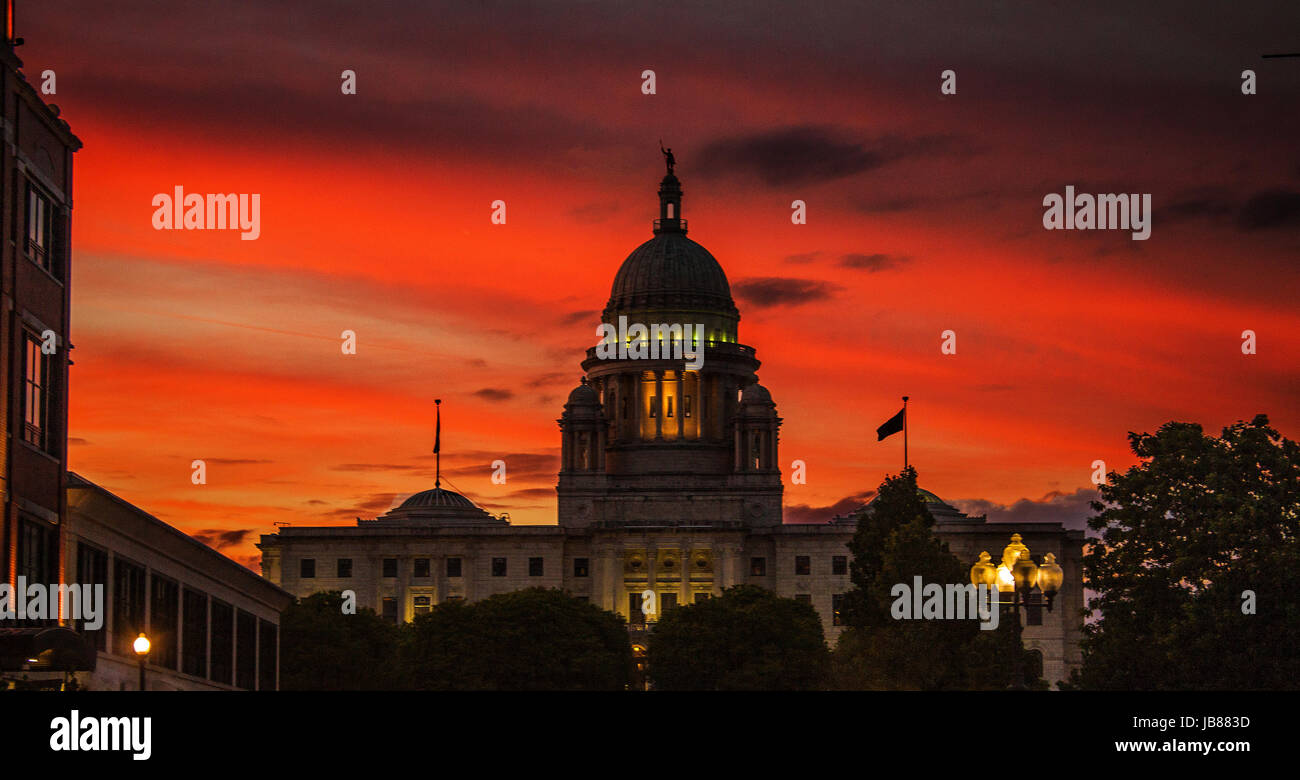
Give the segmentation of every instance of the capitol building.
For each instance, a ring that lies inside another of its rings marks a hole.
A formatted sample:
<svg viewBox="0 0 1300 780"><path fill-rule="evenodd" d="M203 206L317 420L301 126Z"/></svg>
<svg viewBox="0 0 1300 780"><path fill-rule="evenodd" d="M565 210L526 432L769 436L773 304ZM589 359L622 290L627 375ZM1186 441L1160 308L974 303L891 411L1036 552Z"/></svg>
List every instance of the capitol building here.
<svg viewBox="0 0 1300 780"><path fill-rule="evenodd" d="M693 348L703 350L702 361L681 358L682 350L656 349L657 358L609 358L592 346L581 363L585 375L569 396L560 418L561 462L557 481L558 523L522 527L487 512L462 495L435 484L377 518L357 521L356 526L282 527L260 538L263 576L298 597L331 590L354 590L358 603L395 622L408 620L449 599L475 600L527 587L558 588L627 618L636 652L644 652L644 636L662 610L712 597L733 585L752 584L810 604L818 613L832 645L843 630L839 617L842 595L851 589L848 546L858 519L871 505L821 524L784 524L779 450L780 418L771 391L758 382L758 352L740 339L740 316L722 266L708 250L688 237L680 182L670 169L658 188L659 210L651 238L632 251L615 274L602 322L702 324ZM1062 680L1080 664L1083 594L1080 560L1084 534L1053 522L997 523L964 514L923 490L938 535L959 559L973 563L984 549L997 556L1016 532L1037 558L1051 552L1064 570L1064 583L1050 612L1034 601L1022 613L1025 646L1041 656L1045 680ZM643 610L644 592L653 592L653 609ZM863 483L875 487L881 475L863 475Z"/></svg>

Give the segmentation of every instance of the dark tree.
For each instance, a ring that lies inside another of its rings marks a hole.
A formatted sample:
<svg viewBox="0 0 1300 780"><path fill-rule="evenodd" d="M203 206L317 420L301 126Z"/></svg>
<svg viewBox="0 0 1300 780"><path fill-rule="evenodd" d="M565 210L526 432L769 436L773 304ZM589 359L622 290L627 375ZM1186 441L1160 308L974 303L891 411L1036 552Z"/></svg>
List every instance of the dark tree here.
<svg viewBox="0 0 1300 780"><path fill-rule="evenodd" d="M846 594L843 614L848 627L838 640L835 656L835 687L854 689L998 689L1013 686L1042 687L1020 639L1019 616L1011 609L1001 613L997 630L981 630L978 620L899 620L891 615L895 584L912 585L918 575L924 583L964 585L969 582L969 565L958 560L932 531L934 520L918 494L916 471L910 467L898 475L885 478L869 511L860 512L854 539L849 546L853 557L849 574L855 587ZM1016 678L1017 669L1025 672L1023 681Z"/></svg>
<svg viewBox="0 0 1300 780"><path fill-rule="evenodd" d="M1095 594L1088 607L1100 611L1100 619L1085 628L1083 669L1073 679L1074 686L1097 689L1294 689L1300 685L1300 593L1294 581L1300 562L1300 447L1271 428L1265 415L1224 428L1221 437L1206 436L1199 424L1168 422L1154 435L1129 433L1132 451L1143 461L1123 474L1110 473L1088 525L1101 536L1084 555L1084 574Z"/></svg>
<svg viewBox="0 0 1300 780"><path fill-rule="evenodd" d="M533 588L497 595L472 604L461 601L445 602L413 620L401 646L402 665L412 686L420 690L621 690L628 686L634 666L630 641L621 617L554 589Z"/></svg>
<svg viewBox="0 0 1300 780"><path fill-rule="evenodd" d="M281 615L281 689L286 690L393 690L405 687L396 667L398 628L368 609L360 609L354 614L343 614L341 592L315 593L295 602Z"/></svg>
<svg viewBox="0 0 1300 780"><path fill-rule="evenodd" d="M780 597L760 587L742 585L725 590L721 596L666 611L650 633L647 651L649 674L654 688L665 690L813 690L825 687L829 665L829 655L819 617L811 605Z"/></svg>

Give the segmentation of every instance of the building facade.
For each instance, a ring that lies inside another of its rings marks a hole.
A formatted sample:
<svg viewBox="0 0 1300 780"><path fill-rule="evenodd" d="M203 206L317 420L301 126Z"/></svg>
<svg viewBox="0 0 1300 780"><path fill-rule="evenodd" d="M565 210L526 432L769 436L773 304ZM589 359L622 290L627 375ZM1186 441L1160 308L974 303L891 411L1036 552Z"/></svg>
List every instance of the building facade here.
<svg viewBox="0 0 1300 780"><path fill-rule="evenodd" d="M79 688L93 690L138 690L139 684L138 660L131 643L144 632L152 644L146 664L147 690L278 690L280 615L294 597L236 562L76 474L69 473L68 514L64 532L70 582L104 584L104 612L100 628L90 631L82 620L75 626L98 652L94 671L77 672Z"/></svg>
<svg viewBox="0 0 1300 780"><path fill-rule="evenodd" d="M4 507L0 567L5 581L13 585L20 574L30 582L58 583L64 562L61 555L60 526L66 516L67 406L70 288L70 216L72 205L72 157L82 146L54 105L47 105L36 88L26 80L14 47L11 13L6 16L6 37L0 48L3 148L0 154L0 218L4 239L0 243L0 374L5 384L0 400L1 493Z"/></svg>
<svg viewBox="0 0 1300 780"><path fill-rule="evenodd" d="M756 349L740 341L740 316L721 265L705 248L687 237L680 182L670 170L659 186L659 213L650 239L633 250L618 270L601 320L618 334L587 350L581 382L571 393L559 419L562 458L557 482L558 522L555 526L513 526L437 483L381 517L349 527L284 527L261 537L263 575L299 597L326 590L354 590L359 603L394 621L409 620L447 599L477 599L530 586L558 588L626 617L636 641L664 610L715 596L733 585L754 584L813 605L832 643L841 634L840 599L850 588L848 547L860 512L822 524L783 524L778 417L771 393L758 382ZM940 537L973 563L980 549L999 554L1013 532L1021 532L1035 554L1055 553L1068 581L1052 614L1030 609L1025 645L1041 652L1045 678L1059 680L1077 663L1081 620L1069 606L1083 607L1079 567L1083 534L1050 524L1011 527L968 517L926 493Z"/></svg>

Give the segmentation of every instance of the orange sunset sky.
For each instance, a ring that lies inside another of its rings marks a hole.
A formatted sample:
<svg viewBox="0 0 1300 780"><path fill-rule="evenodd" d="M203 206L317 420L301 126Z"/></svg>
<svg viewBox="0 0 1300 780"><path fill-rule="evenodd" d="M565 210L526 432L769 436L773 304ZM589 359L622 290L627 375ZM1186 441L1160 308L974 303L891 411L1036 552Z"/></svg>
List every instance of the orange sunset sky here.
<svg viewBox="0 0 1300 780"><path fill-rule="evenodd" d="M279 523L315 526L374 516L433 483L433 398L443 398L443 469L456 489L518 523L554 523L559 417L619 264L650 232L663 165L658 140L675 149L691 236L719 258L741 311L740 340L755 347L780 415L787 523L815 521L852 508L903 462L901 437L877 443L874 430L911 395L910 454L924 486L962 508L998 519L1051 518L1082 526L1094 459L1118 470L1134 464L1125 436L1177 419L1214 430L1262 412L1290 439L1299 436L1300 59L1261 59L1260 54L1300 50L1293 2L1199 11L1174 1L1063 10L1042 4L534 3L51 3L19 3L18 32L28 80L56 71L56 102L85 146L74 158L70 468L254 568L257 537ZM1042 198L1070 186L1088 193L1151 193L1154 209L1150 240L1133 241L1128 231L1045 231ZM243 242L236 231L154 231L152 197L178 186L195 193L261 193L261 238ZM791 460L807 461L807 485L788 485ZM491 484L489 463L506 459L509 483ZM1241 94L1241 70L1256 70L1259 94ZM957 95L940 95L942 70L957 72ZM191 484L191 460L207 461L207 485ZM940 332L957 332L957 355L940 354ZM357 332L358 355L341 354L341 331ZM507 202L507 225L491 225L491 201ZM342 70L357 72L357 95L340 93ZM807 225L791 224L792 200L807 202ZM1257 332L1258 355L1241 354L1244 329ZM641 94L644 69L655 70L657 94Z"/></svg>

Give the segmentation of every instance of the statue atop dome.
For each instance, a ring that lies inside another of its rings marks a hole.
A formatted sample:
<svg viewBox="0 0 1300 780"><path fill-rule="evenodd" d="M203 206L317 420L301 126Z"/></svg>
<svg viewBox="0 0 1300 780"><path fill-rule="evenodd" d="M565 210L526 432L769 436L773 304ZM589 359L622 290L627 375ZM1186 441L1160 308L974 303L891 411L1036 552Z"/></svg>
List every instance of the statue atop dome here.
<svg viewBox="0 0 1300 780"><path fill-rule="evenodd" d="M661 152L664 156L668 175L674 175L675 158L670 147L665 149L660 139L660 144Z"/></svg>

